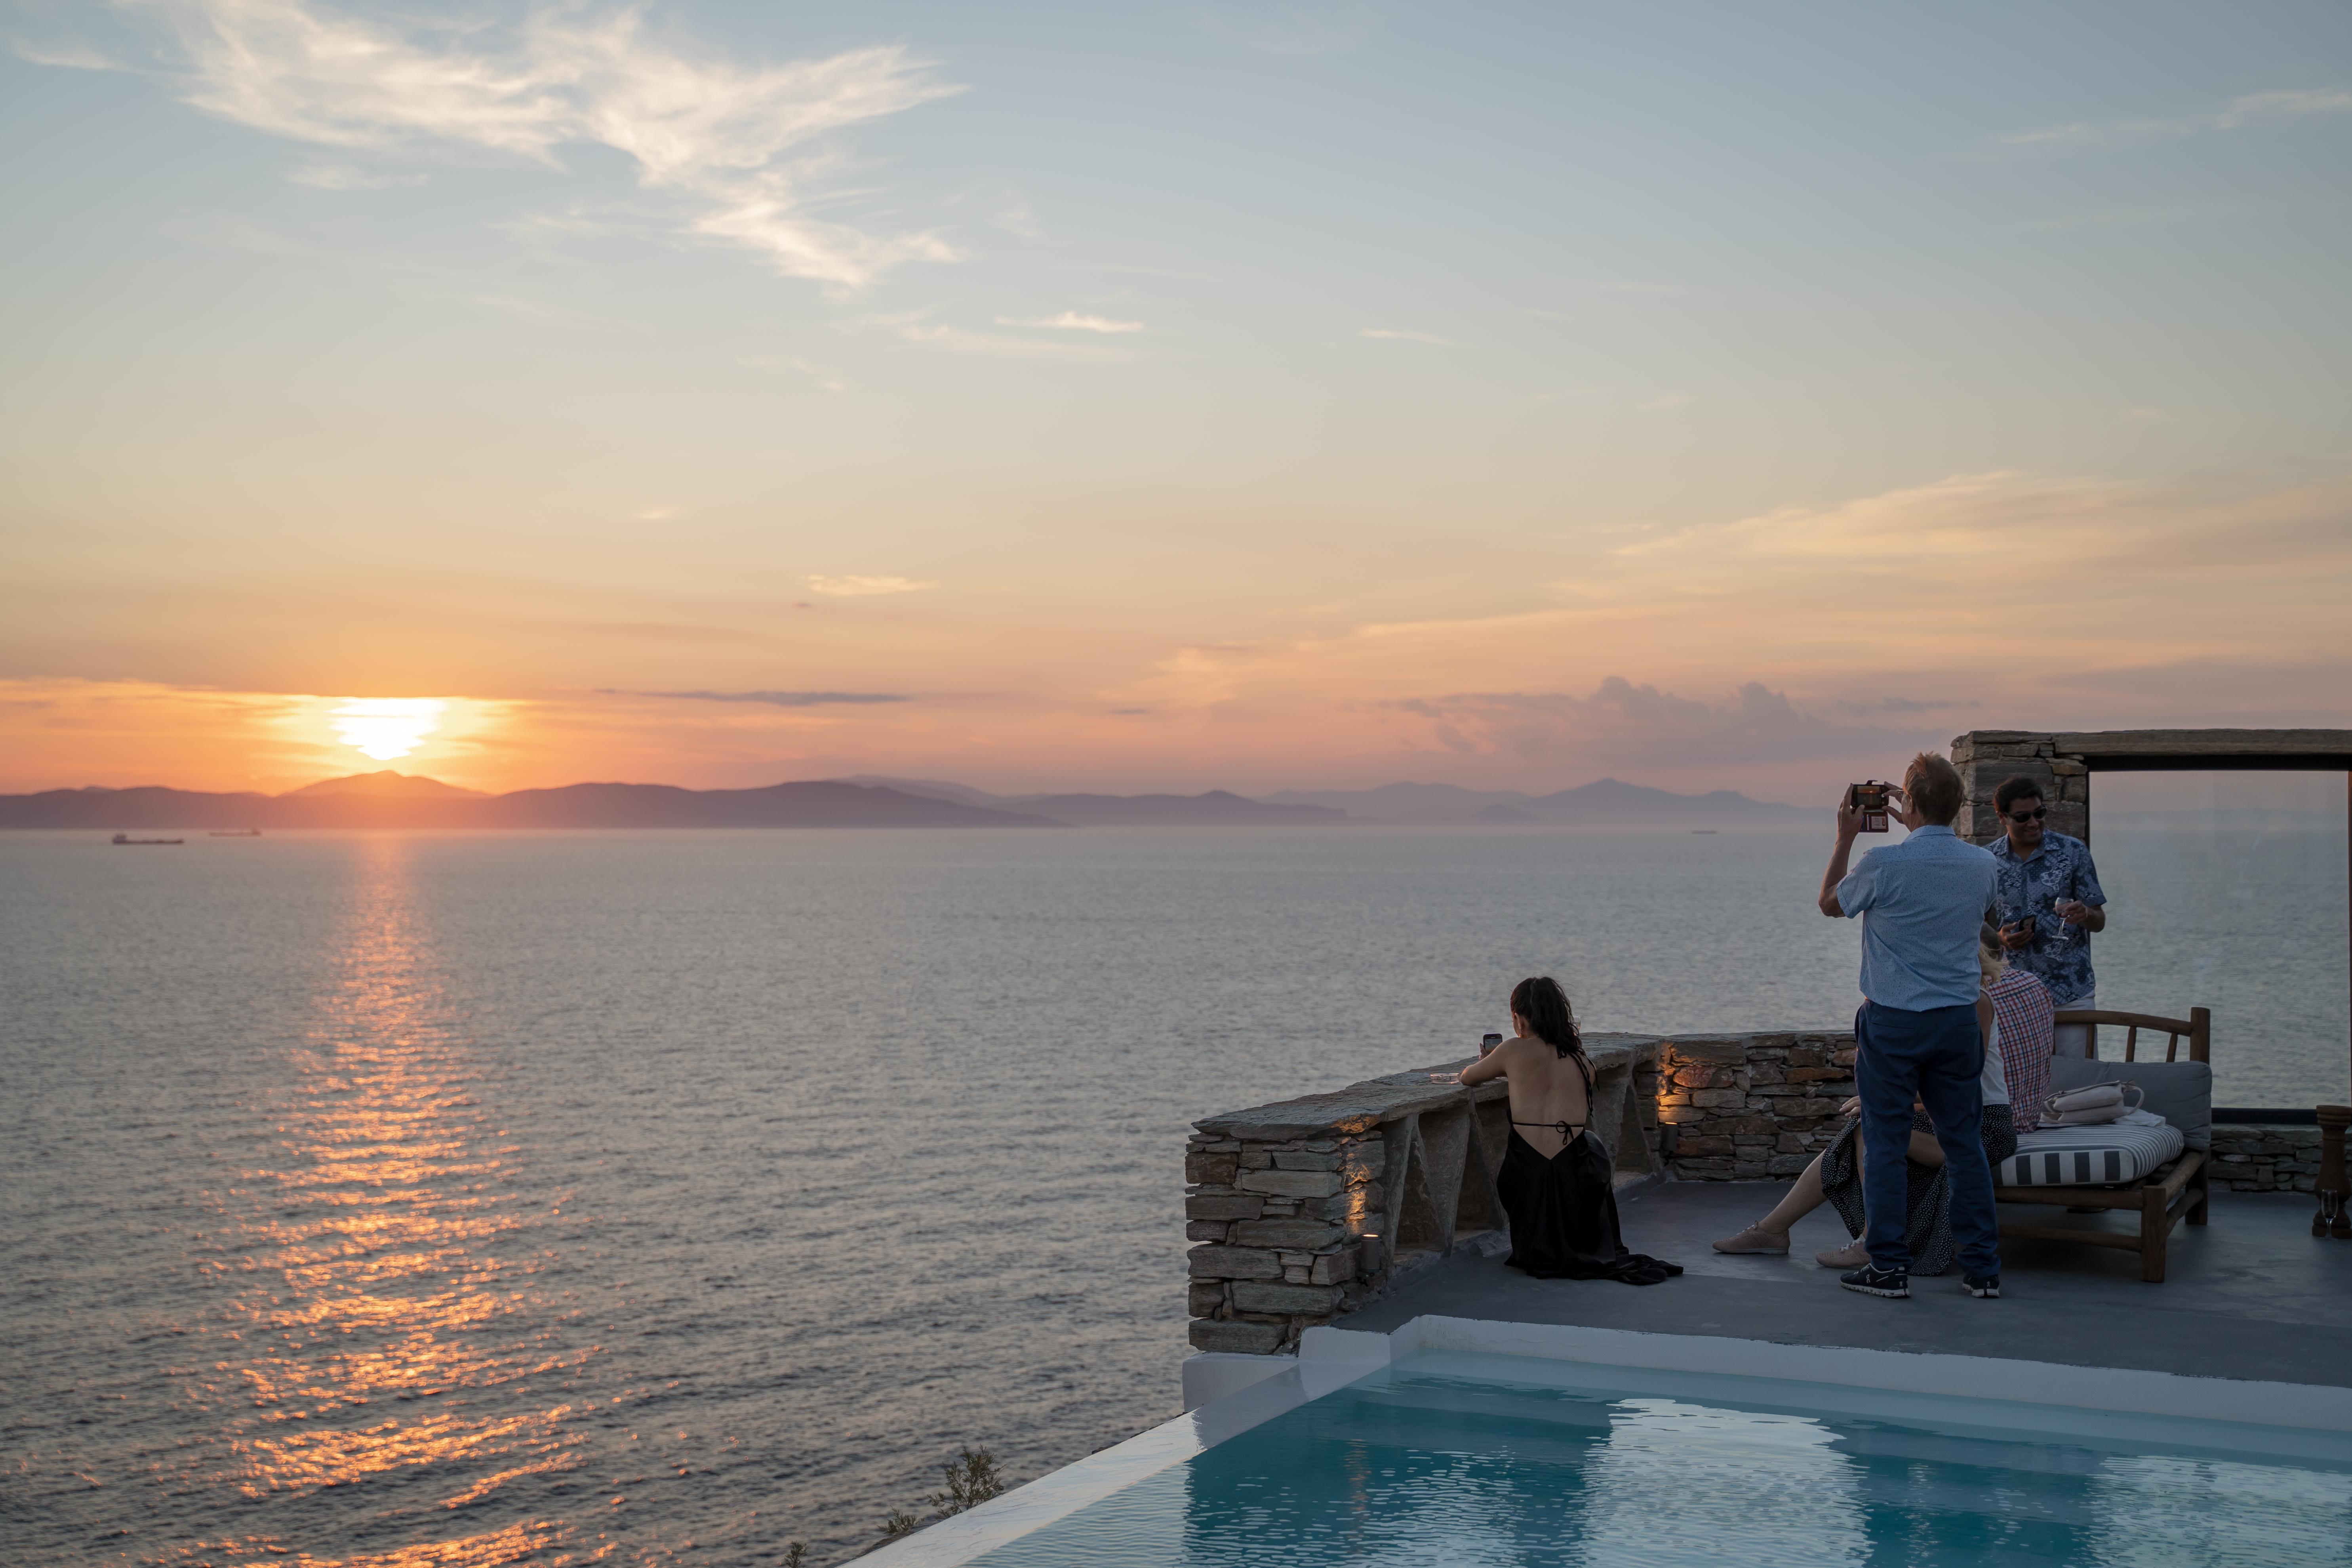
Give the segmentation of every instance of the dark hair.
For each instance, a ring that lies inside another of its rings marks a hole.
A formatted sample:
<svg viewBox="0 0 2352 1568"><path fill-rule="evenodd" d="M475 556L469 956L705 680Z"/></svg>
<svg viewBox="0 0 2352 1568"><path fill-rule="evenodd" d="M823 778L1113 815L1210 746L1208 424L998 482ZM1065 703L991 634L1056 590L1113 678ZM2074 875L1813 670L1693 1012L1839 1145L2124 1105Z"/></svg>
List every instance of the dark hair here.
<svg viewBox="0 0 2352 1568"><path fill-rule="evenodd" d="M1935 753L1923 752L1916 756L1906 772L1905 790L1910 805L1930 825L1949 826L1957 816L1966 798L1965 787L1956 768L1948 759Z"/></svg>
<svg viewBox="0 0 2352 1568"><path fill-rule="evenodd" d="M1560 1058L1584 1057L1581 1037L1564 990L1556 980L1548 975L1527 978L1518 984L1510 994L1510 1008L1537 1037L1553 1047Z"/></svg>
<svg viewBox="0 0 2352 1568"><path fill-rule="evenodd" d="M2030 797L2039 800L2044 799L2042 786L2033 778L2023 775L2013 775L2001 783L1994 791L1993 803L1997 811L2006 816L2011 805L2021 799Z"/></svg>

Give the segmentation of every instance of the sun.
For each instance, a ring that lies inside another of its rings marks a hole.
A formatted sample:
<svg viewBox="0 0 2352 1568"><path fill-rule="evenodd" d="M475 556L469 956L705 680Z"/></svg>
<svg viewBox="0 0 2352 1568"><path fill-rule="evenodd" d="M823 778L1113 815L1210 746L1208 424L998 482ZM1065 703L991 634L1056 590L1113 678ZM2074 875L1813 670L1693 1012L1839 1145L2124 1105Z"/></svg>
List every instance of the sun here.
<svg viewBox="0 0 2352 1568"><path fill-rule="evenodd" d="M439 728L446 702L430 699L355 699L331 710L331 721L342 742L373 760L387 761L407 755Z"/></svg>

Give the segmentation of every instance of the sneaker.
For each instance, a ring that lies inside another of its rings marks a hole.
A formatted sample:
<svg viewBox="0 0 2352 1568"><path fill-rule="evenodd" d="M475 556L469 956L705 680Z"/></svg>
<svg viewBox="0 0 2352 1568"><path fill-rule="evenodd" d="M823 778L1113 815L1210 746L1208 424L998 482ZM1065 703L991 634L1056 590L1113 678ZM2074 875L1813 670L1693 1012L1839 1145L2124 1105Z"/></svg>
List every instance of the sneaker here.
<svg viewBox="0 0 2352 1568"><path fill-rule="evenodd" d="M1850 1270L1869 1266L1869 1256L1865 1244L1861 1238L1855 1238L1844 1247L1817 1254L1817 1263L1822 1267L1844 1270Z"/></svg>
<svg viewBox="0 0 2352 1568"><path fill-rule="evenodd" d="M1771 1233L1758 1226L1751 1226L1734 1237L1712 1243L1715 1251L1729 1254L1748 1254L1769 1256L1786 1256L1789 1250L1787 1233Z"/></svg>
<svg viewBox="0 0 2352 1568"><path fill-rule="evenodd" d="M1882 1270L1868 1265L1841 1276L1840 1283L1845 1289L1862 1293L1890 1299L1907 1299L1909 1295L1907 1270Z"/></svg>
<svg viewBox="0 0 2352 1568"><path fill-rule="evenodd" d="M1998 1299L2000 1294L2000 1280L1998 1275L1981 1277L1964 1274L1964 1287L1971 1297L1981 1299Z"/></svg>

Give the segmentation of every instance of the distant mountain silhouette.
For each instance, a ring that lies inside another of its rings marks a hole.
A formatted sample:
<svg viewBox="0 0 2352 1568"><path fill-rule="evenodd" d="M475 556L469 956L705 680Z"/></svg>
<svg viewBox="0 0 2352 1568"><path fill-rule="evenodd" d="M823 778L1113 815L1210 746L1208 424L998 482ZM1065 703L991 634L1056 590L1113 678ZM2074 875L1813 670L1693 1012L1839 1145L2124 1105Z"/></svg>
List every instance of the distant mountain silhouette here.
<svg viewBox="0 0 2352 1568"><path fill-rule="evenodd" d="M1150 795L1131 796L1078 794L1015 798L1009 805L1078 826L1337 826L1348 821L1345 812L1322 806L1265 804L1221 790L1197 795Z"/></svg>
<svg viewBox="0 0 2352 1568"><path fill-rule="evenodd" d="M1325 826L1344 823L1346 813L1329 808L1261 802L1221 790L1195 795L1081 794L1001 795L950 782L858 774L840 782L870 785L996 809L1038 814L1075 826Z"/></svg>
<svg viewBox="0 0 2352 1568"><path fill-rule="evenodd" d="M1512 805L1529 798L1520 792L1474 790L1445 784L1395 783L1364 790L1333 791L1283 791L1264 797L1270 803L1319 805L1346 811L1352 819L1395 823L1457 823L1475 819L1481 809L1490 805Z"/></svg>
<svg viewBox="0 0 2352 1568"><path fill-rule="evenodd" d="M416 777L394 786L324 791L312 786L279 796L190 792L158 787L61 790L0 797L0 828L439 828L864 827L1060 826L1042 816L983 808L889 790L828 782L788 783L757 789L696 791L667 785L591 784L486 796Z"/></svg>
<svg viewBox="0 0 2352 1568"><path fill-rule="evenodd" d="M1604 778L1589 784L1537 797L1515 791L1476 791L1443 784L1397 784L1358 791L1284 792L1266 797L1274 803L1323 805L1344 810L1358 820L1416 824L1479 823L1500 826L1545 826L1650 828L1800 826L1821 821L1822 813L1806 808L1757 801L1728 790L1691 796Z"/></svg>
<svg viewBox="0 0 2352 1568"><path fill-rule="evenodd" d="M360 795L372 796L419 799L485 798L485 792L463 788L426 777L403 774L394 770L382 771L324 780L288 792L278 798L300 798L316 796Z"/></svg>
<svg viewBox="0 0 2352 1568"><path fill-rule="evenodd" d="M945 781L879 777L785 783L761 788L700 791L663 784L594 783L491 795L383 769L314 784L280 795L190 792L158 786L58 790L0 797L0 828L497 828L1106 826L1320 826L1355 822L1440 823L1627 828L1780 826L1818 822L1817 811L1755 801L1728 790L1687 796L1609 779L1542 796L1403 783L1359 791L1287 792L1259 801L1220 790L1192 795L1074 794L1003 796Z"/></svg>
<svg viewBox="0 0 2352 1568"><path fill-rule="evenodd" d="M965 805L1000 808L1008 805L1015 797L1003 796L952 782L861 774L828 782L890 789L901 794L950 801Z"/></svg>

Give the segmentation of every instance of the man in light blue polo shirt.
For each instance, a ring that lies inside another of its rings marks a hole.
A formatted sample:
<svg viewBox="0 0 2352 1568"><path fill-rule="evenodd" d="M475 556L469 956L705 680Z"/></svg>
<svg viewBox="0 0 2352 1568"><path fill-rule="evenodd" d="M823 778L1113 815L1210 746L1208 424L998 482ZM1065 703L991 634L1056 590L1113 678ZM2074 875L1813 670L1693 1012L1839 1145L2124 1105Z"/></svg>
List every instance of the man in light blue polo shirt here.
<svg viewBox="0 0 2352 1568"><path fill-rule="evenodd" d="M1864 917L1863 994L1855 1026L1869 1265L1840 1278L1850 1290L1907 1299L1910 1258L1906 1239L1906 1168L1915 1094L1946 1157L1952 1227L1968 1291L1977 1298L1998 1298L2000 1283L1993 1183L1981 1140L1980 1074L1984 1047L1975 1006L1979 991L1979 931L1995 894L1997 865L1990 852L1959 839L1950 826L1965 799L1964 784L1949 761L1923 752L1910 763L1894 814L1910 832L1906 841L1871 850L1849 875L1848 859L1863 817L1849 794L1837 811L1837 844L1823 879L1819 907L1830 918Z"/></svg>

